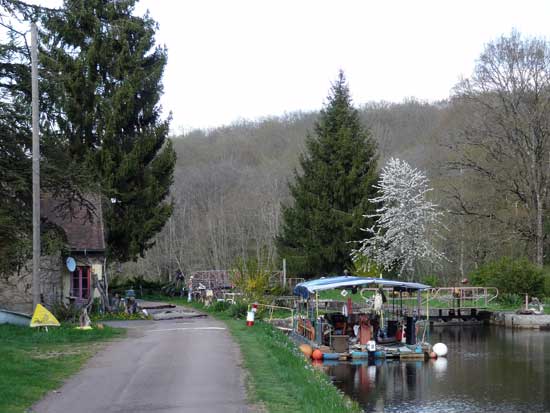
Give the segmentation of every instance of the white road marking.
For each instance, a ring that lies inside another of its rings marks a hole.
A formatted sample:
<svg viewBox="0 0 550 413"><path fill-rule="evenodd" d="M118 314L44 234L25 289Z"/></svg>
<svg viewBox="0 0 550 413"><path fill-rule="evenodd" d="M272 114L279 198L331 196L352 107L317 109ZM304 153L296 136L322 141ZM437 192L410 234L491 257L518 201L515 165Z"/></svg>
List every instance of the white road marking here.
<svg viewBox="0 0 550 413"><path fill-rule="evenodd" d="M148 331L152 332L175 331L186 330L226 330L226 328L218 327L184 327L180 328L161 329L151 330Z"/></svg>

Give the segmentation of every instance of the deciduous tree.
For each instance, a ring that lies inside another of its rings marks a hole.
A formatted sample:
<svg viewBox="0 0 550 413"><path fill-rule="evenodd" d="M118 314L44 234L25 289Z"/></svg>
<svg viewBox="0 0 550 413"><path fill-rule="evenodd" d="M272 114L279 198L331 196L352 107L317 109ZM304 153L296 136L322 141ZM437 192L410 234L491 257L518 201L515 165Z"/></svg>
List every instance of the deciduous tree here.
<svg viewBox="0 0 550 413"><path fill-rule="evenodd" d="M387 271L396 271L398 276L406 275L410 279L414 274L415 265L422 260L430 262L436 262L445 256L433 246L434 238L441 238L438 228L442 214L432 202L428 200L426 196L431 190L428 185L428 180L424 173L411 167L407 162L392 157L382 170L379 183L376 187L379 191L379 195L369 200L374 205L380 205L375 214L367 214L366 218L377 218L376 224L364 230L368 236L360 241L361 247L353 252L354 261L362 261L365 256L373 260L382 268Z"/></svg>
<svg viewBox="0 0 550 413"><path fill-rule="evenodd" d="M484 182L492 195L490 208L479 208L467 200L461 191L455 191L456 206L460 212L501 222L519 234L532 245L532 259L541 267L543 263L545 234L544 225L549 196L550 172L548 157L550 151L550 44L543 39L523 38L517 31L508 36L504 36L486 46L477 63L473 75L456 86L454 101L456 107L468 113L467 121L453 133L452 145L457 155L450 165L461 172L462 178Z"/></svg>

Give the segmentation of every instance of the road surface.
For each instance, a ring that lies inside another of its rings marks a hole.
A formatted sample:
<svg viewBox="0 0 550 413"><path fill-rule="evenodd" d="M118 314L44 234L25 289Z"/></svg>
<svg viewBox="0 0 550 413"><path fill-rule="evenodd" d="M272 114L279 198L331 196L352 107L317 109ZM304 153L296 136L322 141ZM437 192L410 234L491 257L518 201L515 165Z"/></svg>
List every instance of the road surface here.
<svg viewBox="0 0 550 413"><path fill-rule="evenodd" d="M89 361L81 372L69 379L61 389L50 393L30 410L37 413L60 413L64 412L87 413L131 413L154 412L164 413L189 412L229 412L242 413L252 411L247 405L243 370L240 365L240 352L223 323L209 317L172 320L124 322L117 323L129 327L127 338L109 344Z"/></svg>

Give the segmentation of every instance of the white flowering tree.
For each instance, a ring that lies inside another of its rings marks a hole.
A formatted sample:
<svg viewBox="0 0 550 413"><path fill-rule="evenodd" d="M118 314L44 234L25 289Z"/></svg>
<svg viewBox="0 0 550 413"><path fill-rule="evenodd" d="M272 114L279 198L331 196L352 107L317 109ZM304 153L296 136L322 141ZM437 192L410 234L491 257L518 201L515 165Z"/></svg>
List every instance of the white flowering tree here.
<svg viewBox="0 0 550 413"><path fill-rule="evenodd" d="M374 217L378 220L372 228L362 229L370 235L359 242L360 248L353 251L352 255L355 262L368 257L367 263L371 259L381 268L388 270L396 270L399 276L413 275L415 264L421 260L435 263L444 258L444 254L438 251L432 244L433 238L443 238L437 229L442 227L440 220L442 212L437 209L437 205L429 201L426 197L427 193L432 190L428 185L428 180L423 172L411 167L407 162L392 157L382 171L378 188L379 196L368 200L378 206L376 214L364 216L370 218Z"/></svg>

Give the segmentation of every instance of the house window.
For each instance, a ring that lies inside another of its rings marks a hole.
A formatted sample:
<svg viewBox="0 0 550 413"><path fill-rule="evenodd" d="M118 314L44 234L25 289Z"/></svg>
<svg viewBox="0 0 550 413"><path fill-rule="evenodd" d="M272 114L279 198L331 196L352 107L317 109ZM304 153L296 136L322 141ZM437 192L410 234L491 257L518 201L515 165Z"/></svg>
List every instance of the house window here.
<svg viewBox="0 0 550 413"><path fill-rule="evenodd" d="M78 299L88 299L90 295L90 284L91 266L77 266L77 268L72 272L71 277L71 296L75 297Z"/></svg>

